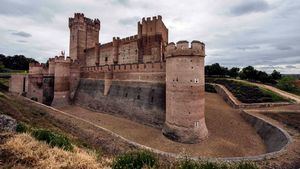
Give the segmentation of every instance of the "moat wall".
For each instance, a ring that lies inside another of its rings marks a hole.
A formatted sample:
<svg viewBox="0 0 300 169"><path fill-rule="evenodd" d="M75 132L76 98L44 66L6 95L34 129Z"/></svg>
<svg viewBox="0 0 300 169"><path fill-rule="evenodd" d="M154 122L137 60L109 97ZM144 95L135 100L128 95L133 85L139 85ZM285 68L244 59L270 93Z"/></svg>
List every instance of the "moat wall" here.
<svg viewBox="0 0 300 169"><path fill-rule="evenodd" d="M104 94L104 80L100 79L95 79L81 78L79 84L78 89L76 93L75 100L75 104L79 105L86 108L91 109L95 111L108 113L127 118L141 123L159 128L161 128L165 120L165 83L134 82L128 81L113 81L106 97Z"/></svg>

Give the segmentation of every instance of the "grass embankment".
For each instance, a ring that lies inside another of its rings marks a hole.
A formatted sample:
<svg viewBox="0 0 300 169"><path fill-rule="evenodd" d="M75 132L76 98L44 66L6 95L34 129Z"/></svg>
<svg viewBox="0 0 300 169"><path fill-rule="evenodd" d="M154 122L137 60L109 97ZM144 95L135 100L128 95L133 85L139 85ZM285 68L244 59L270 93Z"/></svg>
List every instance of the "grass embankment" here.
<svg viewBox="0 0 300 169"><path fill-rule="evenodd" d="M209 79L208 81L212 83L215 83L220 84L224 86L239 100L244 103L257 103L276 102L287 102L290 101L273 92L267 89L261 88L257 86L250 84L251 83L237 81L226 79Z"/></svg>

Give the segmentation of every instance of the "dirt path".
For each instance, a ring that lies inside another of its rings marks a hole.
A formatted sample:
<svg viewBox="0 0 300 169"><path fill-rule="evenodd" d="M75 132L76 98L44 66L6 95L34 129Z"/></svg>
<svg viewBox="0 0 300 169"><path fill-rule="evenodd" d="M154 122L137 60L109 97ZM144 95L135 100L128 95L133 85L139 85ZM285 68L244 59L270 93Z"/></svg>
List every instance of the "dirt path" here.
<svg viewBox="0 0 300 169"><path fill-rule="evenodd" d="M218 157L231 157L240 156L257 155L265 152L266 150L262 140L256 133L254 129L242 118L237 110L233 109L225 103L221 97L216 94L206 93L206 119L209 132L209 138L206 140L198 144L183 144L171 141L163 136L160 130L131 121L123 118L119 118L108 114L98 113L76 106L69 106L60 109L63 111L81 118L108 129L128 139L147 146L167 152L180 153L184 153L195 156Z"/></svg>
<svg viewBox="0 0 300 169"><path fill-rule="evenodd" d="M300 96L298 96L294 94L287 92L284 91L279 89L272 86L267 85L263 84L262 84L251 82L246 81L242 80L238 80L234 79L232 80L240 81L252 84L260 87L265 88L274 92L286 98L294 100L295 102L299 104L300 102Z"/></svg>

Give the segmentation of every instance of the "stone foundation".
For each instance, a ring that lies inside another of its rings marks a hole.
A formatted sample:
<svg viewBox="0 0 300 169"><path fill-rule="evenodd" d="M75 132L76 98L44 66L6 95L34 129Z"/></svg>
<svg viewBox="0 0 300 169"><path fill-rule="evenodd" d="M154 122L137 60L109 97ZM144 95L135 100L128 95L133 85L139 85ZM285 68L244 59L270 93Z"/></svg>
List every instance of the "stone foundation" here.
<svg viewBox="0 0 300 169"><path fill-rule="evenodd" d="M110 88L105 97L104 92L105 89L104 84L105 84L104 80L91 79L87 79L81 78L75 98L75 104L79 105L86 108L103 113L108 113L112 114L132 120L136 121L140 123L152 126L157 128L161 128L165 120L165 84L155 83L136 82L116 81L112 81Z"/></svg>

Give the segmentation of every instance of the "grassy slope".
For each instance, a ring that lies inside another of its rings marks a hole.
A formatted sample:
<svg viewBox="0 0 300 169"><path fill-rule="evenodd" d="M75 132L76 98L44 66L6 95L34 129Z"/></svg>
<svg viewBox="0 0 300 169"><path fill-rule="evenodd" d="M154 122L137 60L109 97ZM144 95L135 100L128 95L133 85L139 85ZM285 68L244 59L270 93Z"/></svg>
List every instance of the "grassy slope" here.
<svg viewBox="0 0 300 169"><path fill-rule="evenodd" d="M271 98L272 102L285 102L290 101L284 98L272 91L264 88L262 88L247 82L248 81L237 81L230 79L219 78L217 79L213 79L213 82L217 82L214 80L223 80L229 82L231 81L232 82L235 84L240 85L238 86L243 86L251 88L256 88L261 91L259 92L264 95L266 95L262 97L266 97L266 96ZM253 91L242 90L242 88L238 87L239 88L229 89L233 94L235 96L240 100L241 98L238 97L243 97L246 99L247 99L247 96L255 96L255 93L248 93ZM212 81L212 79L209 80ZM257 101L260 102L262 101ZM246 102L248 101L244 101Z"/></svg>
<svg viewBox="0 0 300 169"><path fill-rule="evenodd" d="M73 151L65 151L56 147L52 148L44 142L37 141L33 137L28 134L19 134L15 135L11 135L0 147L1 152L0 158L3 163L2 164L4 168L12 168L17 167L24 168L22 167L31 168L72 168L76 169L83 168L89 168L91 169L102 168L108 164L106 162L103 158L102 161L97 160L97 157L95 153L91 152L75 147Z"/></svg>

